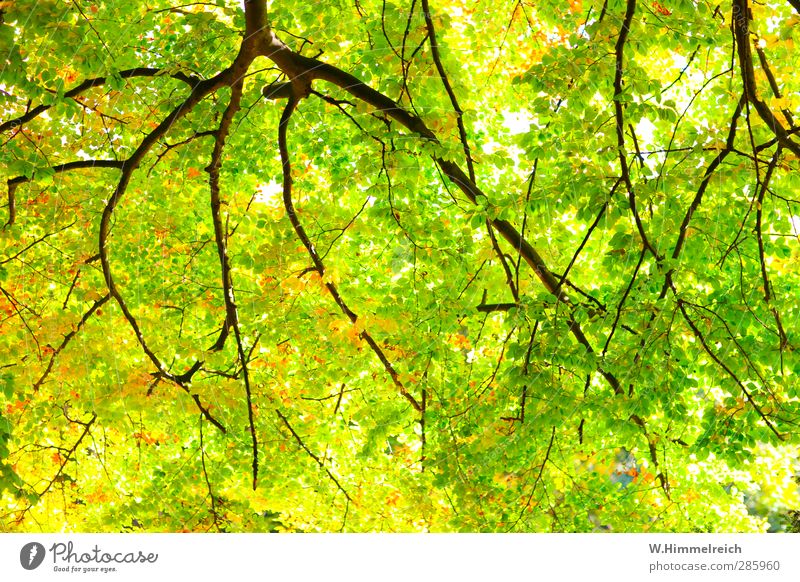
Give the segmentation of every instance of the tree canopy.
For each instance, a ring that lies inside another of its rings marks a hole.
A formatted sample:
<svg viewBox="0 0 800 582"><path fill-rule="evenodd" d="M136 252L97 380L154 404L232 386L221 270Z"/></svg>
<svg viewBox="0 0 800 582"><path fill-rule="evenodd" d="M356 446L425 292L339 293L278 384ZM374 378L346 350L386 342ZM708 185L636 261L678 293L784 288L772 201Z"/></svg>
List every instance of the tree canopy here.
<svg viewBox="0 0 800 582"><path fill-rule="evenodd" d="M0 3L0 177L6 185L0 249L0 529L7 531L757 531L787 529L789 511L797 507L798 348L800 228L798 39L800 3L598 0L488 2L484 0L167 2L24 0Z"/></svg>

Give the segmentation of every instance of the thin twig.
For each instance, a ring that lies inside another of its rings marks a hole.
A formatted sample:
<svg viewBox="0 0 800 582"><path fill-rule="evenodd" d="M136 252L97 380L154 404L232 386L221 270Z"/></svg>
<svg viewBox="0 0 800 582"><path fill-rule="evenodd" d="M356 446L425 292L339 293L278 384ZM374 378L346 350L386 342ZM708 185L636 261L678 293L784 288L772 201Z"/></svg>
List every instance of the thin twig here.
<svg viewBox="0 0 800 582"><path fill-rule="evenodd" d="M351 502L353 501L348 492L343 487L338 480L324 464L322 460L308 448L299 435L291 425L285 415L280 410L275 409L276 414L288 429L301 448L323 469L324 469L330 479L335 483L337 487L345 496L347 500Z"/></svg>

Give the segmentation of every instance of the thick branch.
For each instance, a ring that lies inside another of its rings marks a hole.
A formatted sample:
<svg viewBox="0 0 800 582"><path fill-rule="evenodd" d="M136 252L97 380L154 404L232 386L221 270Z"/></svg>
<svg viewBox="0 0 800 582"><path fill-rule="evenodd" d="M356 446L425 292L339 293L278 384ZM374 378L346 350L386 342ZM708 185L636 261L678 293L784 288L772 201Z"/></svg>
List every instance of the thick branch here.
<svg viewBox="0 0 800 582"><path fill-rule="evenodd" d="M624 50L636 7L636 0L626 0L626 10L620 32L615 45L615 60L616 64L614 82L614 95L613 99L616 124L617 148L622 178L625 184L628 195L629 205L643 245L654 257L659 258L657 251L651 244L645 232L644 227L638 212L635 192L630 175L625 147L624 128L624 117L622 96L623 92Z"/></svg>
<svg viewBox="0 0 800 582"><path fill-rule="evenodd" d="M755 77L755 72L749 38L749 28L752 14L747 0L733 0L733 26L741 75L743 83L745 98L752 103L758 114L775 135L781 145L800 157L800 145L790 139L790 135L774 115L766 103L759 97Z"/></svg>
<svg viewBox="0 0 800 582"><path fill-rule="evenodd" d="M246 41L251 38L262 36L265 31L268 30L266 0L244 0L245 18L245 23L246 27L245 32Z"/></svg>
<svg viewBox="0 0 800 582"><path fill-rule="evenodd" d="M99 251L103 273L109 293L115 300L145 353L158 370L157 375L177 383L188 395L190 392L186 385L191 379L191 375L201 367L197 361L186 374L177 376L170 373L165 366L147 344L136 320L127 305L113 279L108 248L108 240L113 214L116 207L126 190L134 171L138 168L147 154L159 139L169 131L173 124L192 110L204 97L230 82L231 73L229 69L209 80L204 81L195 86L188 98L176 108L154 129L146 136L128 160L122 165L122 174L112 195L105 206L101 219L99 238ZM198 407L207 419L224 433L224 428L201 403L198 394L191 394Z"/></svg>
<svg viewBox="0 0 800 582"><path fill-rule="evenodd" d="M390 98L373 89L352 75L326 63L294 53L272 34L272 40L262 47L263 54L272 60L291 78L293 83L305 87L306 93L310 90L310 83L314 78L330 82L377 109L417 135L434 143L438 143L436 136L420 118L410 113ZM559 284L538 253L526 239L507 221L496 218L491 220L492 226L519 252L549 292L565 303L569 303L569 299L559 288ZM435 155L434 160L450 180L455 183L473 204L477 204L479 198L486 196L458 165ZM589 352L593 351L579 324L570 317L568 324L573 335ZM611 373L600 371L618 395L623 393L618 381ZM306 237L304 244L308 249L310 244ZM299 96L296 88L295 97Z"/></svg>
<svg viewBox="0 0 800 582"><path fill-rule="evenodd" d="M464 152L469 175L471 180L475 182L475 176L471 152L463 120L463 111L459 104L446 72L442 63L435 31L428 0L422 0L422 7L431 46L431 51L433 60L457 117L457 123L460 139Z"/></svg>
<svg viewBox="0 0 800 582"><path fill-rule="evenodd" d="M746 97L743 95L739 100L732 116L729 131L726 140L725 146L710 163L705 172L704 176L692 202L686 212L679 229L679 234L672 255L672 259L677 259L680 255L687 235L689 224L694 214L702 202L704 194L712 176L716 170L722 163L727 156L734 149L738 120L742 112L745 102ZM666 286L662 290L661 295L662 299L666 294ZM668 273L669 277L673 270Z"/></svg>
<svg viewBox="0 0 800 582"><path fill-rule="evenodd" d="M227 329L233 328L245 387L248 416L252 447L252 462L253 490L257 488L258 470L258 441L255 427L247 356L243 345L234 293L230 262L227 251L226 233L222 224L221 211L222 202L220 193L219 176L225 142L234 116L240 108L243 85L243 80L239 79L233 83L230 101L222 116L218 129L215 134L215 142L210 164L206 169L209 175L209 182L212 217L215 233L215 238L221 270L226 319L220 339L213 348L221 349L225 339Z"/></svg>

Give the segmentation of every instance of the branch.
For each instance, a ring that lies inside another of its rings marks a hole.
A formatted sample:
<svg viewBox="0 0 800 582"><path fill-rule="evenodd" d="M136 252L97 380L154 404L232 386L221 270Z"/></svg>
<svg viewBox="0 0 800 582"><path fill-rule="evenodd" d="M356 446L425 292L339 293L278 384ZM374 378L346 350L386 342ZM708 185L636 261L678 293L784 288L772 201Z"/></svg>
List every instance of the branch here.
<svg viewBox="0 0 800 582"><path fill-rule="evenodd" d="M119 169L124 166L124 162L116 160L80 160L52 166L48 170L56 174L76 169L89 168L114 168ZM7 181L9 216L4 228L12 226L16 218L16 207L15 194L17 187L21 184L31 181L35 175L35 171L30 177L26 176L18 176Z"/></svg>
<svg viewBox="0 0 800 582"><path fill-rule="evenodd" d="M230 82L233 70L227 69L210 80L200 82L195 86L190 95L167 116L161 122L157 127L147 134L135 151L124 163L119 181L102 214L99 232L99 252L104 278L110 295L115 299L144 352L159 371L155 374L178 384L188 395L190 392L186 385L191 380L191 376L200 368L201 362L196 362L185 374L177 376L170 373L165 366L147 344L139 326L116 285L112 275L108 247L108 239L114 210L125 192L134 172L158 140L170 130L173 124L190 112L204 97ZM191 394L198 407L207 419L224 433L225 429L202 404L197 394Z"/></svg>
<svg viewBox="0 0 800 582"><path fill-rule="evenodd" d="M213 491L206 466L205 460L206 456L204 445L203 416L201 415L199 419L199 434L200 440L199 445L201 456L201 465L204 478L211 502L211 512L213 519L213 524L217 529L217 531L222 531L219 524L219 514L217 510L217 498Z"/></svg>
<svg viewBox="0 0 800 582"><path fill-rule="evenodd" d="M608 195L607 199L602 206L597 216L593 222L589 227L585 236L570 261L561 278L563 282L567 281L568 275L579 255L587 243L592 234L598 225L608 207L610 201L623 179L624 178L619 178L615 183Z"/></svg>
<svg viewBox="0 0 800 582"><path fill-rule="evenodd" d="M33 391L38 392L39 388L44 382L51 371L56 358L66 347L70 341L81 329L93 314L110 299L110 294L106 294L105 296L95 302L79 321L73 330L66 334L60 345L52 352L49 362L43 374L33 386Z"/></svg>
<svg viewBox="0 0 800 582"><path fill-rule="evenodd" d="M282 414L280 410L275 409L275 411L278 416L291 433L294 438L302 449L322 468L324 469L330 479L335 483L337 487L345 496L348 501L352 502L353 500L348 493L342 486L337 479L324 464L321 459L308 448L298 434L291 425L286 417Z"/></svg>
<svg viewBox="0 0 800 582"><path fill-rule="evenodd" d="M568 305L573 305L569 299L560 288L560 284L546 266L536 250L517 232L511 224L504 220L494 219L493 224L504 237L513 245L520 250L521 254L526 260L535 273L545 285L546 289L558 299ZM582 330L579 324L570 313L567 317L567 324L570 331L577 341L586 348L587 352L594 353L594 350ZM598 370L603 376L617 395L622 395L623 391L618 380L613 374L598 367Z"/></svg>
<svg viewBox="0 0 800 582"><path fill-rule="evenodd" d="M653 462L654 468L658 472L656 477L659 481L661 487L665 494L667 499L671 499L670 494L670 485L666 473L663 471L659 471L659 466L656 444L656 440L651 437L648 431L645 423L642 418L635 414L634 414L629 417L636 425L640 427L647 442L651 461Z"/></svg>
<svg viewBox="0 0 800 582"><path fill-rule="evenodd" d="M252 444L252 462L253 490L257 489L258 469L258 441L255 427L247 357L244 350L234 292L230 263L227 252L226 235L223 227L220 210L222 202L220 194L219 175L224 147L234 115L239 111L243 87L243 79L238 79L233 83L230 101L223 114L218 129L215 134L215 141L210 164L205 169L209 175L209 182L212 217L218 254L221 270L226 319L219 339L213 348L222 349L229 328L233 328L245 387L249 426Z"/></svg>
<svg viewBox="0 0 800 582"><path fill-rule="evenodd" d="M702 202L704 194L707 188L713 174L722 163L729 153L734 150L735 138L737 129L738 121L744 107L746 99L745 95L741 95L732 117L728 134L726 140L725 146L710 163L705 172L700 185L685 215L679 228L679 234L672 255L672 259L675 260L679 258L686 238L690 221ZM663 298L666 294L667 289L665 285L659 298ZM667 277L671 277L673 269L668 272Z"/></svg>
<svg viewBox="0 0 800 582"><path fill-rule="evenodd" d="M636 0L626 0L626 10L620 32L615 45L615 57L616 65L613 85L614 89L613 101L614 105L618 154L621 171L621 175L626 187L630 208L643 245L656 259L660 258L656 250L649 241L637 209L635 192L630 175L625 148L623 103L622 98L623 91L622 82L624 66L624 49L630 29L636 7Z"/></svg>
<svg viewBox="0 0 800 582"><path fill-rule="evenodd" d="M0 132L6 131L20 126L35 118L52 107L52 105L39 105L20 116L0 124ZM163 70L155 68L140 67L121 71L117 74L124 79L136 77L147 77L166 76ZM72 89L63 94L65 98L72 98L91 88L104 85L108 79L107 77L95 77L97 78L87 79ZM183 82L194 88L201 83L200 79L179 72L167 76Z"/></svg>
<svg viewBox="0 0 800 582"><path fill-rule="evenodd" d="M524 425L525 417L526 405L528 390L528 385L527 383L523 385L520 401L520 409L519 414L513 417L501 417L501 420L515 422L517 421ZM522 369L522 376L529 376L530 358L535 339L539 326L539 321L537 320L534 325L529 341Z"/></svg>
<svg viewBox="0 0 800 582"><path fill-rule="evenodd" d="M755 73L749 39L749 24L752 19L752 13L748 4L748 0L733 0L732 15L734 32L741 75L746 99L753 105L759 116L775 135L781 145L800 157L800 145L790 139L789 134L770 110L767 104L759 98L755 77Z"/></svg>
<svg viewBox="0 0 800 582"><path fill-rule="evenodd" d="M774 306L770 304L773 297L773 292L767 270L763 237L762 221L763 213L763 205L766 192L773 173L781 154L781 148L779 145L767 167L767 171L758 193L758 199L756 209L756 235L758 246L758 252L764 291L764 300L773 315L776 323L779 340L779 348L782 353L788 342L787 336L783 327L779 311Z"/></svg>
<svg viewBox="0 0 800 582"><path fill-rule="evenodd" d="M471 180L475 182L475 176L473 162L466 132L463 120L463 111L460 107L445 70L442 63L428 0L422 0L422 7L431 46L432 57L442 82L448 95L453 108L457 116L457 125L459 132L460 139L464 152L469 175Z"/></svg>
<svg viewBox="0 0 800 582"><path fill-rule="evenodd" d="M30 243L24 248L19 251L13 255L3 260L0 260L0 265L7 263L17 258L23 254L36 245L44 241L48 238L55 235L60 233L70 228L74 225L76 221L74 221L67 225L56 231L49 232L37 239Z"/></svg>
<svg viewBox="0 0 800 582"><path fill-rule="evenodd" d="M293 52L270 31L269 36L260 46L260 52L274 62L292 79L297 99L310 93L312 80L319 79L332 83L393 119L412 132L434 144L439 143L435 135L419 117L410 113L390 98L373 89L354 76L332 65ZM497 218L491 220L492 225L522 256L548 291L561 301L569 304L569 298L559 290L559 285L539 254L523 236L507 221ZM445 174L467 197L476 206L479 198L486 196L458 165L433 154L433 159ZM592 348L577 322L570 316L567 323L571 332L578 342L591 352ZM618 381L613 374L600 370L617 395L623 393ZM309 249L310 241L305 237L304 245ZM288 104L284 114L294 108Z"/></svg>
<svg viewBox="0 0 800 582"><path fill-rule="evenodd" d="M730 376L739 387L748 401L770 430L776 435L779 440L784 440L784 436L778 432L776 428L754 400L750 392L740 379L736 375L710 348L705 338L688 314L685 307L688 303L681 298L677 298L677 304L685 320L705 351L714 361L714 362Z"/></svg>
<svg viewBox="0 0 800 582"><path fill-rule="evenodd" d="M763 70L766 76L773 94L776 98L781 99L782 95L778 86L777 82L766 58L766 55L762 47L756 44L756 50L762 70ZM790 111L784 106L781 111L790 126L794 127L793 117Z"/></svg>
<svg viewBox="0 0 800 582"><path fill-rule="evenodd" d="M68 302L81 274L81 270L82 269L78 268L69 287L62 306L62 310L66 310Z"/></svg>
<svg viewBox="0 0 800 582"><path fill-rule="evenodd" d="M743 110L746 100L743 94L738 102L731 120L725 146L710 163L707 167L700 185L685 214L679 229L679 234L671 256L674 262L680 257L688 234L688 227L695 213L701 205L706 190L714 173L726 158L734 149L738 120ZM673 278L674 266L666 273L664 282L660 291L657 302L663 300L671 288L675 291ZM647 333L643 334L633 362L637 364L646 343ZM657 316L657 312L653 312L650 317L645 327L644 332L648 330Z"/></svg>
<svg viewBox="0 0 800 582"><path fill-rule="evenodd" d="M506 258L498 244L497 239L494 233L491 221L487 218L486 223L487 230L493 249L499 260L502 266L506 276L506 280L515 302L519 302L519 294L514 277L508 264Z"/></svg>
<svg viewBox="0 0 800 582"><path fill-rule="evenodd" d="M554 425L551 430L551 436L543 460L540 465L538 473L531 491L516 520L507 531L511 531L519 522L530 505L533 497L542 477L544 469L549 459L554 441L556 428Z"/></svg>
<svg viewBox="0 0 800 582"><path fill-rule="evenodd" d="M623 306L633 287L646 254L645 249L642 249L639 259L634 269L631 279L622 296L617 306L615 317L610 331L602 351L601 353L601 357L605 356L621 317Z"/></svg>
<svg viewBox="0 0 800 582"><path fill-rule="evenodd" d="M156 155L156 161L153 163L148 171L148 177L155 167L162 159L165 156L174 149L187 144L197 139L208 136L214 136L216 132L215 130L210 130L208 131L196 132L191 136L180 141L172 144L165 142L163 145L165 149Z"/></svg>
<svg viewBox="0 0 800 582"><path fill-rule="evenodd" d="M292 199L292 187L293 183L291 165L287 142L287 128L292 115L297 105L297 99L293 96L288 101L283 111L280 122L278 140L283 172L283 200L286 213L298 238L306 249L313 263L312 269L320 276L325 286L344 315L355 325L359 316L348 307L334 283L330 281L324 281L325 267L313 244L309 238L297 215ZM402 396L408 400L416 411L422 412L422 405L408 391L400 380L399 375L380 347L365 328L359 333L359 337L365 341L381 362Z"/></svg>
<svg viewBox="0 0 800 582"><path fill-rule="evenodd" d="M69 419L65 410L65 415L69 421L84 426L84 431L75 443L72 448L68 450L55 476L49 482L43 491L38 494L39 498L43 497L47 493L62 474L67 464L75 453L83 440L89 432L91 427L97 418L97 415L93 413L91 419L85 423Z"/></svg>
<svg viewBox="0 0 800 582"><path fill-rule="evenodd" d="M27 305L21 303L9 292L0 285L0 294L6 297L13 309L20 318L30 335L36 345L36 349L41 359L41 346L34 332L25 318L20 307L32 313L36 318L41 316Z"/></svg>
<svg viewBox="0 0 800 582"><path fill-rule="evenodd" d="M505 312L511 309L521 306L517 303L500 303L490 304L482 303L476 307L477 311L485 313L501 312Z"/></svg>

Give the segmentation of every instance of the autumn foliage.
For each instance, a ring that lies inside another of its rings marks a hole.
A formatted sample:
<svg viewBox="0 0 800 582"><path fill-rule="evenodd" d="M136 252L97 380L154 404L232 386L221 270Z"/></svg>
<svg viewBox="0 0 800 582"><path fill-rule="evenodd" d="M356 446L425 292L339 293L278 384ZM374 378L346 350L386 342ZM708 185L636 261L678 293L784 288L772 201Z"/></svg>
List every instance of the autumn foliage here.
<svg viewBox="0 0 800 582"><path fill-rule="evenodd" d="M500 4L483 0L311 2L202 2L0 2L0 177L4 186L0 238L0 531L785 531L800 500L797 487L800 250L797 3L769 4L569 0Z"/></svg>

